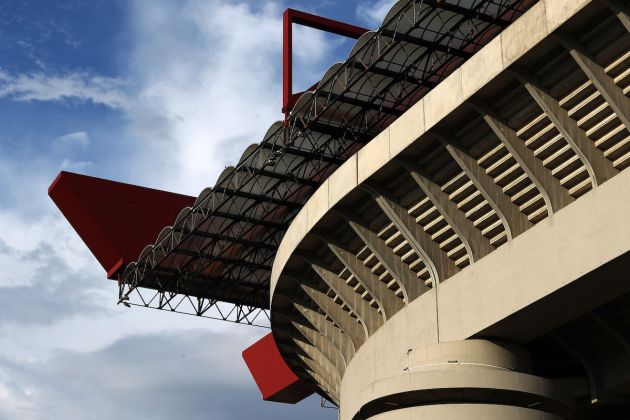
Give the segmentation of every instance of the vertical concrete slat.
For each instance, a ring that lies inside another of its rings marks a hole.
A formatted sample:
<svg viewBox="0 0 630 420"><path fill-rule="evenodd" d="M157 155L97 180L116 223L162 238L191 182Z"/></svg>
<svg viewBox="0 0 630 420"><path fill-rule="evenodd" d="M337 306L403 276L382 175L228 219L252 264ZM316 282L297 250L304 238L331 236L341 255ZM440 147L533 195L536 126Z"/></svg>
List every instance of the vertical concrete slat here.
<svg viewBox="0 0 630 420"><path fill-rule="evenodd" d="M382 309L385 320L388 319L405 305L398 297L397 298L392 290L388 289L386 285L373 273L351 252L340 245L329 241L327 245L346 268L363 286L374 298Z"/></svg>
<svg viewBox="0 0 630 420"><path fill-rule="evenodd" d="M362 222L345 213L338 213L343 217L354 232L370 250L381 262L387 270L398 283L402 289L407 303L412 301L429 288L423 282L418 279L414 272L393 251L379 236Z"/></svg>
<svg viewBox="0 0 630 420"><path fill-rule="evenodd" d="M598 90L602 96L624 125L629 132L630 130L630 100L624 94L622 89L614 83L613 79L606 74L605 70L594 61L586 51L584 47L577 42L572 36L566 33L560 32L555 37L560 43L569 53L584 73Z"/></svg>
<svg viewBox="0 0 630 420"><path fill-rule="evenodd" d="M308 367L307 372L318 385L333 401L335 404L339 405L339 394L331 384L317 372L322 372L323 368L315 361L307 357L302 356L304 355L298 355L299 359Z"/></svg>
<svg viewBox="0 0 630 420"><path fill-rule="evenodd" d="M318 330L320 334L326 335L339 350L343 356L347 364L351 360L355 353L354 345L348 334L343 332L342 330L327 319L326 316L312 309L295 302L294 307Z"/></svg>
<svg viewBox="0 0 630 420"><path fill-rule="evenodd" d="M371 195L373 199L387 217L396 227L405 239L423 261L431 274L433 281L437 284L459 271L459 269L455 264L431 237L419 226L414 218L408 214L407 210L400 205L385 193L377 188L365 184L361 187Z"/></svg>
<svg viewBox="0 0 630 420"><path fill-rule="evenodd" d="M549 214L553 214L574 200L570 195L567 189L564 188L558 179L553 176L550 170L545 167L540 159L536 158L533 153L518 136L516 132L504 122L499 119L490 109L487 105L479 102L469 102L473 109L479 113L489 127L514 158L536 187L543 197Z"/></svg>
<svg viewBox="0 0 630 420"><path fill-rule="evenodd" d="M318 306L350 337L356 350L364 343L368 336L368 332L364 324L357 322L349 313L344 310L329 297L324 293L318 290L312 288L302 283L301 287Z"/></svg>
<svg viewBox="0 0 630 420"><path fill-rule="evenodd" d="M342 376L338 368L333 361L329 359L327 355L323 352L321 348L310 343L310 340L300 337L301 338L294 337L292 340L309 358L317 362L324 370L319 372L327 374L324 377L329 384L333 386L334 391L338 394Z"/></svg>
<svg viewBox="0 0 630 420"><path fill-rule="evenodd" d="M460 238L468 251L471 263L480 259L487 255L494 249L489 240L483 236L480 230L475 227L473 222L465 217L465 215L440 187L431 179L423 174L416 164L405 159L398 159L399 162L442 215L443 217Z"/></svg>
<svg viewBox="0 0 630 420"><path fill-rule="evenodd" d="M490 205L501 220L506 230L508 237L510 240L522 233L533 225L527 218L494 181L478 163L478 162L465 151L449 136L443 133L432 132L442 143L445 148Z"/></svg>
<svg viewBox="0 0 630 420"><path fill-rule="evenodd" d="M334 346L331 340L327 337L323 335L318 331L314 330L294 321L292 324L311 344L319 349L323 354L327 358L333 363L342 377L346 367L346 363L339 349Z"/></svg>
<svg viewBox="0 0 630 420"><path fill-rule="evenodd" d="M576 121L571 118L566 110L560 106L558 100L554 98L529 74L525 70L519 69L510 72L519 80L556 128L571 147L586 167L594 187L608 180L618 172L614 167L611 161L607 159L602 151L595 146L594 142L589 139L586 134L578 125Z"/></svg>
<svg viewBox="0 0 630 420"><path fill-rule="evenodd" d="M384 322L384 314L379 314L377 309L373 307L356 292L351 286L347 284L345 280L319 263L311 262L311 266L318 275L344 302L357 316L366 327L369 335L373 334Z"/></svg>

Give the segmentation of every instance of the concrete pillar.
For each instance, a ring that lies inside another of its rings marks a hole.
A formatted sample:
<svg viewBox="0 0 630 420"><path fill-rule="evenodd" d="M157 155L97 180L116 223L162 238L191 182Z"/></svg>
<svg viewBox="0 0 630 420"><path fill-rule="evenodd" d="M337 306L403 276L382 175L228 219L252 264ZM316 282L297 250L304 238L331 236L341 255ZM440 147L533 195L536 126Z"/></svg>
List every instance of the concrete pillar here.
<svg viewBox="0 0 630 420"><path fill-rule="evenodd" d="M366 353L386 351L379 343L367 343L351 362L342 380L340 420L383 419L437 419L441 420L502 419L555 419L570 418L574 411L573 396L560 385L551 381L531 374L531 363L528 353L520 347L514 345L484 340L469 340L434 343L406 350L397 364L389 364L390 368L374 371L370 376L363 373L371 368L365 365L366 361L378 359L384 355ZM390 349L389 357L394 357Z"/></svg>
<svg viewBox="0 0 630 420"><path fill-rule="evenodd" d="M514 419L523 420L559 420L563 418L554 415L532 409L499 405L475 404L447 404L445 405L436 405L395 410L370 417L371 420L410 420L414 419L433 420L510 420Z"/></svg>

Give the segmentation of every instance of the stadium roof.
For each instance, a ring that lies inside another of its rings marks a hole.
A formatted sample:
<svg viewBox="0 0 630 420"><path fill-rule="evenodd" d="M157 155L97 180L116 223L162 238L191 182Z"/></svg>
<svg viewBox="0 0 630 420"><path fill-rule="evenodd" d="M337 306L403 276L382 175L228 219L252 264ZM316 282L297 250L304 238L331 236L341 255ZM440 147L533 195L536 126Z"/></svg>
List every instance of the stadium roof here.
<svg viewBox="0 0 630 420"><path fill-rule="evenodd" d="M184 208L172 225L164 228L154 243L146 246L135 263L128 264L120 280L119 302L257 325L265 324L269 299L269 281L276 250L290 222L321 183L353 154L389 125L532 5L536 0L401 0L392 7L378 30L368 32L359 38L346 61L332 65L313 91L303 93L286 122L273 123L261 142L248 146L236 166L225 168L214 186L203 190L192 207Z"/></svg>

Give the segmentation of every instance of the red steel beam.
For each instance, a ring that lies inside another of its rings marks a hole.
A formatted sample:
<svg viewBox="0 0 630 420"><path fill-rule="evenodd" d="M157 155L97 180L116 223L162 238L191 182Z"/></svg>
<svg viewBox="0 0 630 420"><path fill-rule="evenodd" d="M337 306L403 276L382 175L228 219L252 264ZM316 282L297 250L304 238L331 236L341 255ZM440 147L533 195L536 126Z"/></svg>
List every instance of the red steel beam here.
<svg viewBox="0 0 630 420"><path fill-rule="evenodd" d="M242 356L262 395L263 400L293 404L297 403L312 394L314 391L304 380L297 377L291 369L286 363L279 351L272 333L270 333L242 352Z"/></svg>
<svg viewBox="0 0 630 420"><path fill-rule="evenodd" d="M327 32L356 39L368 31L368 29L327 18L288 8L283 15L283 106L282 111L288 119L289 113L303 92L293 94L292 77L292 50L293 46L292 27L293 23ZM316 84L309 89L315 89Z"/></svg>
<svg viewBox="0 0 630 420"><path fill-rule="evenodd" d="M194 204L195 198L188 196L62 171L48 189L49 195L107 273L107 278L114 279L131 262L136 261L143 248L156 240L159 233L165 226L172 225L181 210Z"/></svg>

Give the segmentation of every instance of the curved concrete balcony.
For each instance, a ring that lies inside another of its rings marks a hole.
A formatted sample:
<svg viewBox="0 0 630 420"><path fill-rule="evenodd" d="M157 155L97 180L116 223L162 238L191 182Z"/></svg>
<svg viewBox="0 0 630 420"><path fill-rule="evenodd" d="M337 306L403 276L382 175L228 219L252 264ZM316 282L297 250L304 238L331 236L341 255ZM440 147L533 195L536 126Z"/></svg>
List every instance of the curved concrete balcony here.
<svg viewBox="0 0 630 420"><path fill-rule="evenodd" d="M277 252L272 271L271 290L272 329L282 355L298 375L313 382L327 398L340 406L341 419L448 418L513 418L570 418L586 404L612 405L624 403L630 379L630 369L615 369L598 359L625 354L630 342L617 328L630 304L609 305L630 294L630 285L621 274L630 263L630 172L624 170L630 165L630 43L627 13L620 2L550 0L539 2L338 169L319 188L291 224ZM601 318L598 331L618 346L606 351L592 335L581 342L578 332L580 319L606 306L607 319ZM557 356L568 362L564 380L544 363Z"/></svg>

